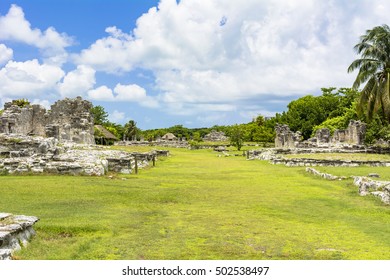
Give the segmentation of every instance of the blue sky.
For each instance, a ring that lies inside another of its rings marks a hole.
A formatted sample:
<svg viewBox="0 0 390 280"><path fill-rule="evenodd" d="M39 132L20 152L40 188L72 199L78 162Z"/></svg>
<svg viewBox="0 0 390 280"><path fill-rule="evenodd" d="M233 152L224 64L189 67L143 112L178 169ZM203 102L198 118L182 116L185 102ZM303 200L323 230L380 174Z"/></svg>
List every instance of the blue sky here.
<svg viewBox="0 0 390 280"><path fill-rule="evenodd" d="M365 30L381 24L387 24L390 5L387 1L371 0L345 0L337 1L299 0L295 1L261 0L210 0L206 1L186 0L137 1L133 0L33 0L0 0L0 105L15 98L27 98L31 101L46 106L61 98L80 96L106 108L112 121L122 124L133 118L141 129L167 127L177 124L182 124L188 127L200 127L247 122L259 114L270 116L285 110L290 101L306 94L319 94L321 87L350 87L356 74L348 74L346 70L355 57L353 47Z"/></svg>

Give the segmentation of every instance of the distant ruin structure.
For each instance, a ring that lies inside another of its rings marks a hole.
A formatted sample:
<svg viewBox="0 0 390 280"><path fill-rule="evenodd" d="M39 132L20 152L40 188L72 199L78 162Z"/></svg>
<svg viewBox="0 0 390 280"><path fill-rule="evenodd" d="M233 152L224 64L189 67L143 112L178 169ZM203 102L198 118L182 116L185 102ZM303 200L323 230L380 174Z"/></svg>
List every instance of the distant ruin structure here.
<svg viewBox="0 0 390 280"><path fill-rule="evenodd" d="M205 135L203 138L204 141L218 142L223 141L228 141L229 139L225 134L224 132L212 130L209 134Z"/></svg>
<svg viewBox="0 0 390 280"><path fill-rule="evenodd" d="M289 125L282 125L278 124L275 128L276 135L275 140L275 148L298 148L335 147L343 145L357 145L359 146L364 145L364 141L366 132L366 124L360 121L351 120L349 124L347 129L339 130L335 130L332 137L328 128L320 129L316 131L315 137L309 139L303 142L300 132L292 132L288 126Z"/></svg>
<svg viewBox="0 0 390 280"><path fill-rule="evenodd" d="M15 105L11 102L5 103L3 113L0 117L0 133L8 134L29 135L33 135L45 137L53 137L57 139L61 142L65 142L69 141L77 143L88 144L95 144L94 135L94 120L91 113L92 103L79 97L73 99L67 98L58 101L51 105L51 110L46 110L43 106L35 104L22 107Z"/></svg>

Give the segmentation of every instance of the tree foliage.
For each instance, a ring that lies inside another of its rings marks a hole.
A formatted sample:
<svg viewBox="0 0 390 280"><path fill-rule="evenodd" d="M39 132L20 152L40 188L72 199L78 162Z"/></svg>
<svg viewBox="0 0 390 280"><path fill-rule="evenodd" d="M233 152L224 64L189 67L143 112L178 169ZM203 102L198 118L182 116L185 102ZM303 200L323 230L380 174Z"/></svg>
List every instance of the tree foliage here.
<svg viewBox="0 0 390 280"><path fill-rule="evenodd" d="M94 124L97 125L103 125L107 123L108 121L108 114L102 106L98 105L99 106L93 106L91 110L91 114L93 115L94 119Z"/></svg>
<svg viewBox="0 0 390 280"><path fill-rule="evenodd" d="M369 30L360 38L360 41L354 48L361 58L354 60L348 68L348 72L352 72L358 69L358 73L353 85L353 89L358 89L361 85L365 84L362 90L358 104L358 114L365 117L367 121L373 120L375 114L381 111L385 120L390 121L390 28L386 25L382 25Z"/></svg>
<svg viewBox="0 0 390 280"><path fill-rule="evenodd" d="M332 88L322 88L322 95L318 96L307 95L291 102L288 105L288 111L280 115L277 114L275 118L280 123L288 124L293 131L300 131L305 140L311 137L315 128L319 126L328 119L339 117L345 115L348 109L352 107L358 94L356 90L348 88L341 88L336 91L336 88L330 87ZM350 116L346 114L346 118Z"/></svg>
<svg viewBox="0 0 390 280"><path fill-rule="evenodd" d="M17 106L22 108L30 105L30 101L27 101L29 100L23 98L23 99L12 100L12 102L10 102L14 105L18 105Z"/></svg>
<svg viewBox="0 0 390 280"><path fill-rule="evenodd" d="M230 138L230 143L237 148L238 151L240 151L242 147L244 139L244 132L240 126L236 124L232 126L229 134Z"/></svg>
<svg viewBox="0 0 390 280"><path fill-rule="evenodd" d="M136 122L133 120L131 120L127 122L124 127L124 137L129 140L132 140L137 138L139 130L136 125Z"/></svg>

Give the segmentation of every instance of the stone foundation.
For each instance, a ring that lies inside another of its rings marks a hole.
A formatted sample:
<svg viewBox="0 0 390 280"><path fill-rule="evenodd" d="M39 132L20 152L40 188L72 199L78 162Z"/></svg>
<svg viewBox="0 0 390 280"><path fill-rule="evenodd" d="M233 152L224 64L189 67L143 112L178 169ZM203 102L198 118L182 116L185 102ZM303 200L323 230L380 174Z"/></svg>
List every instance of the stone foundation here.
<svg viewBox="0 0 390 280"><path fill-rule="evenodd" d="M267 160L274 164L283 164L287 166L336 166L334 167L343 166L355 167L360 166L383 166L387 167L390 166L390 161L369 161L347 160L334 160L322 159L300 158L286 158L282 155L292 154L329 153L356 153L379 154L384 151L372 148L366 148L354 149L350 146L348 149L334 148L306 148L278 149L275 148L249 151L247 157L251 160L255 159L262 160Z"/></svg>
<svg viewBox="0 0 390 280"><path fill-rule="evenodd" d="M16 216L6 213L0 213L0 260L8 260L12 259L12 255L14 251L18 251L27 246L30 240L35 234L33 226L39 219L37 217L29 216L21 216L23 215Z"/></svg>
<svg viewBox="0 0 390 280"><path fill-rule="evenodd" d="M58 140L51 138L24 136L0 134L0 174L26 174L30 173L35 174L45 173L67 175L91 175L100 176L105 174L110 171L115 172L129 174L135 169L135 158L137 158L137 168L143 168L148 166L150 161L155 160L160 156L165 156L169 155L169 151L153 151L146 153L130 153L122 151L112 150L107 149L100 146L69 143L59 145Z"/></svg>

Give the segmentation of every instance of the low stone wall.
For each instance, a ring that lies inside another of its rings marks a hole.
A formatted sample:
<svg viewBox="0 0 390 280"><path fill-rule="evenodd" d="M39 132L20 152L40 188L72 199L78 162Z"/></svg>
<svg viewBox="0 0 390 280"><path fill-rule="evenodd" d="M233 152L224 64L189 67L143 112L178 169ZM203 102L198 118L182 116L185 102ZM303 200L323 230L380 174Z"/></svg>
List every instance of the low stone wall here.
<svg viewBox="0 0 390 280"><path fill-rule="evenodd" d="M299 166L322 166L345 167L349 167L368 166L379 167L379 166L390 167L390 161L367 161L345 160L333 160L321 159L299 158L293 158L289 159L285 158L277 158L269 160L273 164L283 164L290 167Z"/></svg>
<svg viewBox="0 0 390 280"><path fill-rule="evenodd" d="M382 202L389 205L390 203L390 181L379 181L373 180L363 176L350 176L354 179L353 184L358 187L358 191L361 196L373 195L380 198ZM313 168L307 167L306 171L316 176L320 176L321 177L328 180L343 180L348 178L346 177L335 176L327 173L322 173L317 170Z"/></svg>
<svg viewBox="0 0 390 280"><path fill-rule="evenodd" d="M158 146L162 147L179 148L189 148L190 144L186 141L168 141L163 140L159 141L119 141L114 143L114 145L121 146Z"/></svg>
<svg viewBox="0 0 390 280"><path fill-rule="evenodd" d="M348 160L336 160L322 159L300 158L287 158L283 157L284 155L293 154L338 153L356 153L379 154L378 150L371 148L354 149L352 148L348 149L336 148L298 148L288 149L273 148L269 149L256 150L248 151L248 159L268 160L273 164L283 164L287 166L323 166L346 167L369 166L383 166L387 167L390 166L390 161L370 161Z"/></svg>
<svg viewBox="0 0 390 280"><path fill-rule="evenodd" d="M16 251L23 249L21 248L27 246L30 240L35 234L33 226L39 219L37 217L20 215L16 216L6 213L0 213L0 260L8 260L12 259L13 252Z"/></svg>
<svg viewBox="0 0 390 280"><path fill-rule="evenodd" d="M354 176L354 185L358 186L359 188L359 194L362 196L370 195L370 194L378 197L386 204L390 204L390 182L388 181L377 181L364 177Z"/></svg>
<svg viewBox="0 0 390 280"><path fill-rule="evenodd" d="M320 172L317 170L316 169L307 167L306 170L306 172L313 174L313 175L321 177L327 180L343 180L348 178L344 176L336 176L328 173L324 173Z"/></svg>

